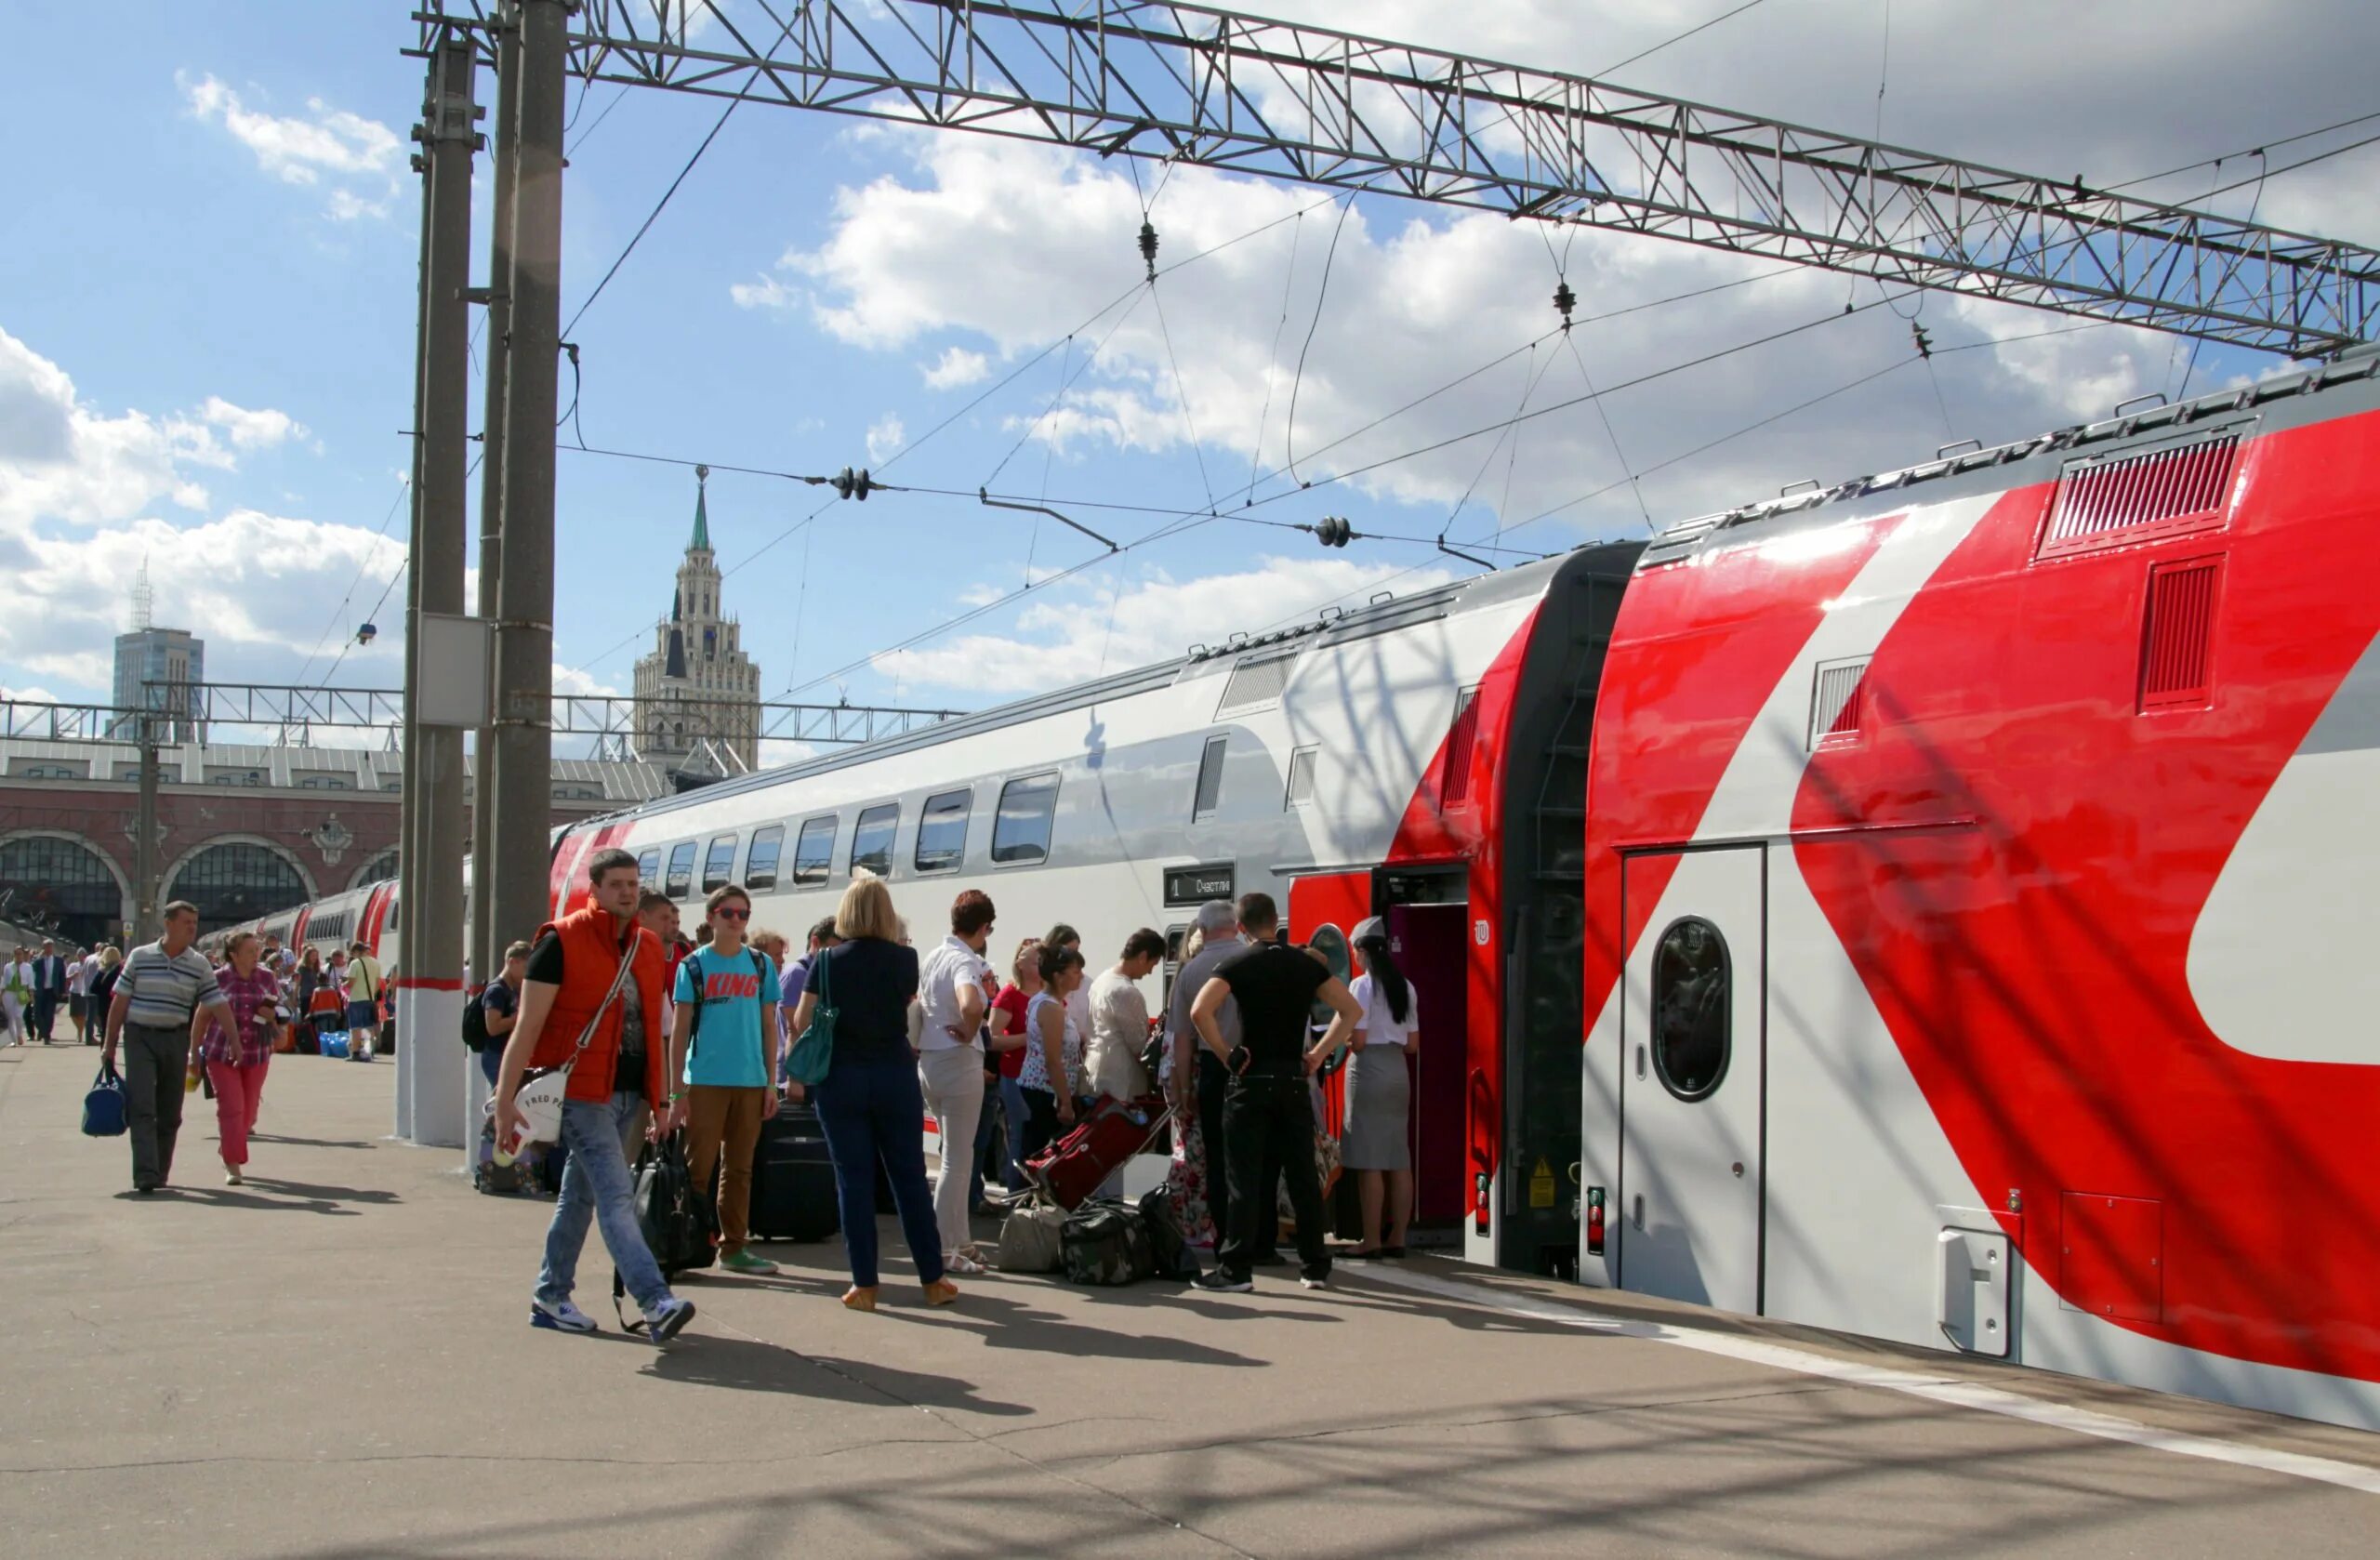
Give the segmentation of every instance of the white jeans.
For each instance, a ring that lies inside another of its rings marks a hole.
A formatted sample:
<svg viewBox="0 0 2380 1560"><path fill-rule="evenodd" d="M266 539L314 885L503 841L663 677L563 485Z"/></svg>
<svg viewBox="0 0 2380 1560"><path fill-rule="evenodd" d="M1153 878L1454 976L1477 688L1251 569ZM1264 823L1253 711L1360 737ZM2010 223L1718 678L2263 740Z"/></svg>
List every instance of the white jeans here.
<svg viewBox="0 0 2380 1560"><path fill-rule="evenodd" d="M983 1104L983 1051L968 1045L925 1051L919 1060L919 1077L927 1109L936 1120L941 1143L941 1164L934 1197L936 1223L945 1254L957 1252L972 1240L968 1200L971 1164Z"/></svg>

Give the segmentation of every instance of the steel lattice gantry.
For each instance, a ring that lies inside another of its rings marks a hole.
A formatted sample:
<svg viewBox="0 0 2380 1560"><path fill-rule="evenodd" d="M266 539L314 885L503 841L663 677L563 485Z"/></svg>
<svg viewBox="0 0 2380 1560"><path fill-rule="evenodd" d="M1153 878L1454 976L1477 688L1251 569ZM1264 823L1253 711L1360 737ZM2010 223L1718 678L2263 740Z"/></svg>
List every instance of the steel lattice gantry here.
<svg viewBox="0 0 2380 1560"><path fill-rule="evenodd" d="M2380 319L2380 251L1846 137L1566 74L1158 0L1079 0L1071 7L957 0L734 0L690 36L688 20L710 0L581 0L571 35L570 71L578 77L956 128L1628 231L2304 356L2370 339ZM434 0L443 9L416 13L426 48L445 24L481 31L498 0Z"/></svg>
<svg viewBox="0 0 2380 1560"><path fill-rule="evenodd" d="M403 694L392 690L203 683L146 684L161 699L145 716L160 726L169 718L202 728L271 729L285 735L317 728L398 732L403 722ZM908 733L957 717L958 711L866 706L761 702L758 705L759 738L856 745ZM132 733L145 714L139 707L17 699L0 693L0 737L67 741L133 741ZM636 700L630 696L555 694L550 701L552 734L633 738Z"/></svg>

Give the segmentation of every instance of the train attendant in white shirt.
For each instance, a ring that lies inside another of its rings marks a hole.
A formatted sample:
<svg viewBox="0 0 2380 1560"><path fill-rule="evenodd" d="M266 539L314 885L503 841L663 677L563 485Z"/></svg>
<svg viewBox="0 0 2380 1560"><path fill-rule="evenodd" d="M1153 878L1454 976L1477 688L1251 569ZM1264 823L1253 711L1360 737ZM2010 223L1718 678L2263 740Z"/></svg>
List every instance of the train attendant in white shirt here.
<svg viewBox="0 0 2380 1560"><path fill-rule="evenodd" d="M1403 1257L1413 1196L1408 1129L1410 1082L1406 1057L1418 1055L1420 1038L1417 997L1394 958L1384 922L1375 916L1357 925L1352 943L1362 972L1351 985L1350 993L1363 1009L1364 1020L1352 1039L1347 1087L1347 1120L1342 1144L1342 1168L1358 1173L1363 1223L1362 1243L1343 1253L1350 1257ZM1383 1241L1383 1207L1388 1225Z"/></svg>

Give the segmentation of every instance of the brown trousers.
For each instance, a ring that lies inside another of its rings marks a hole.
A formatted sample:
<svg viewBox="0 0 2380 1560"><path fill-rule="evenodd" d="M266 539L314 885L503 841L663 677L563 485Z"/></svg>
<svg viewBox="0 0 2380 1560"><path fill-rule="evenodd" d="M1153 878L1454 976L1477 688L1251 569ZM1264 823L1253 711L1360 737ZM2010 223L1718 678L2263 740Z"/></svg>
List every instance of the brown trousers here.
<svg viewBox="0 0 2380 1560"><path fill-rule="evenodd" d="M696 1186L715 1189L722 1254L732 1255L744 1249L748 1238L748 1210L754 1160L766 1093L764 1088L696 1085L689 1087L688 1144L689 1167Z"/></svg>

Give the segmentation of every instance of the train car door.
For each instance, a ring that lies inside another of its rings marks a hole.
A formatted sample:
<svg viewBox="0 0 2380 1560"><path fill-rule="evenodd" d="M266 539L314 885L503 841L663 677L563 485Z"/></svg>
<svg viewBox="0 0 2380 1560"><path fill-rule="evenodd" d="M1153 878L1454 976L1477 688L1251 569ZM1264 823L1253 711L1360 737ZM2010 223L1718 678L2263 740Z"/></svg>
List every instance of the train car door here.
<svg viewBox="0 0 2380 1560"><path fill-rule="evenodd" d="M1755 846L1630 858L1622 892L1656 895L1658 906L1628 959L1623 998L1619 1284L1627 1289L1752 1315L1761 1310L1765 1112L1765 849Z"/></svg>
<svg viewBox="0 0 2380 1560"><path fill-rule="evenodd" d="M1467 1101L1463 1088L1468 1056L1466 992L1468 909L1463 904L1395 904L1386 916L1394 950L1416 994L1428 993L1428 1007L1421 1012L1420 1052L1408 1060L1414 1073L1408 1126L1415 1188L1414 1223L1457 1231L1467 1205L1464 1159Z"/></svg>

